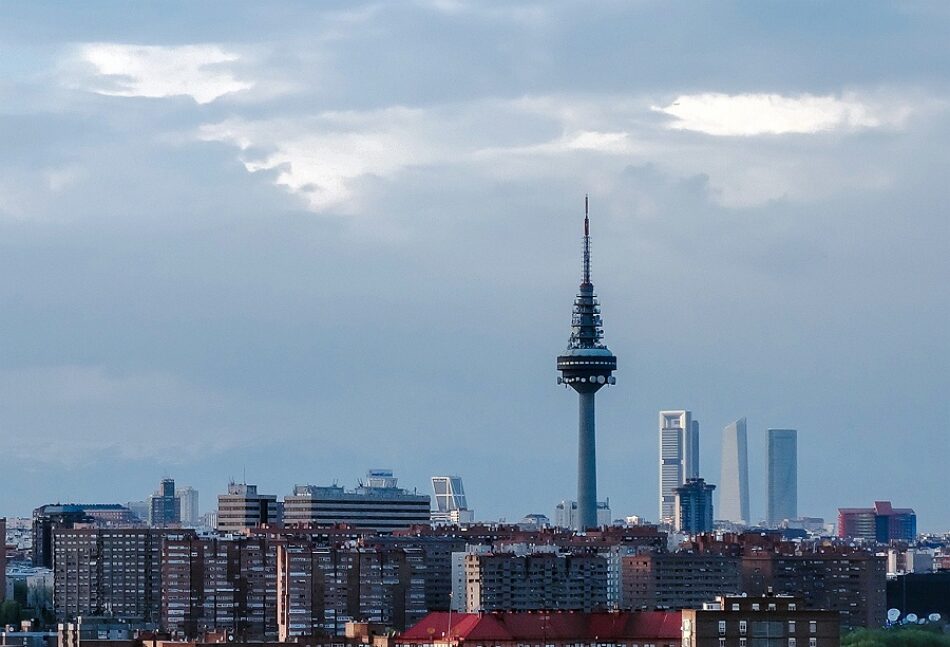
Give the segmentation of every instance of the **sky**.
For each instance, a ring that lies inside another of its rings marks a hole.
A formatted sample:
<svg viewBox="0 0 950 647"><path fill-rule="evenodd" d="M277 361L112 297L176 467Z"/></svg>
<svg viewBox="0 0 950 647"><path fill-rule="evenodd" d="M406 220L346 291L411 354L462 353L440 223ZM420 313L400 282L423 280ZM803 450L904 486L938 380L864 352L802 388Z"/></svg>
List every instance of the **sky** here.
<svg viewBox="0 0 950 647"><path fill-rule="evenodd" d="M834 520L837 507L867 506L882 498L917 511L920 530L950 530L946 493L950 446L950 40L950 7L944 2L525 2L429 0L414 2L0 3L0 515L26 515L43 502L143 500L166 475L199 489L204 512L233 478L282 496L299 483L355 485L368 468L392 468L404 486L428 493L431 474L461 474L477 518L516 520L575 497L577 396L556 385L555 358L567 345L572 301L579 281L584 194L590 194L594 282L603 307L607 343L618 357L617 384L598 393L598 481L615 515L657 519L658 410L685 407L701 422L701 476L718 484L722 427L743 415L748 419L752 516L765 516L766 429L795 427L799 434L799 513Z"/></svg>

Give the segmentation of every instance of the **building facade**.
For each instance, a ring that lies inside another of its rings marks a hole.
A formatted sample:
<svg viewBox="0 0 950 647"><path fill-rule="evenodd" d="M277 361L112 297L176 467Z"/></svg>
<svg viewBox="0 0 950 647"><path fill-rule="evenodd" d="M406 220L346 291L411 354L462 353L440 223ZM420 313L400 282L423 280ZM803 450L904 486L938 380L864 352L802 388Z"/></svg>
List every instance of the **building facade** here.
<svg viewBox="0 0 950 647"><path fill-rule="evenodd" d="M554 609L577 610L586 612L607 609L607 559L595 554L575 554L561 555L551 552L522 555L507 553L469 554L465 555L466 612L547 610Z"/></svg>
<svg viewBox="0 0 950 647"><path fill-rule="evenodd" d="M218 508L216 522L216 529L220 532L226 533L231 532L238 533L248 529L279 524L282 522L281 514L276 495L267 495L258 493L256 485L232 482L228 486L227 494L218 495Z"/></svg>
<svg viewBox="0 0 950 647"><path fill-rule="evenodd" d="M699 424L688 410L669 410L659 412L659 517L660 523L672 525L676 517L675 489L685 483L688 478L699 478Z"/></svg>
<svg viewBox="0 0 950 647"><path fill-rule="evenodd" d="M718 519L744 525L750 524L748 471L747 428L746 418L742 417L723 429L722 446L721 475L719 489Z"/></svg>
<svg viewBox="0 0 950 647"><path fill-rule="evenodd" d="M101 527L129 527L140 526L143 522L128 508L118 504L56 504L41 505L32 512L32 557L34 565L52 569L53 561L53 549L52 540L54 530L61 528L68 529L77 525Z"/></svg>
<svg viewBox="0 0 950 647"><path fill-rule="evenodd" d="M695 608L723 593L739 593L741 589L741 561L738 557L695 553L649 553L622 558L622 585L621 608L629 609L678 608Z"/></svg>
<svg viewBox="0 0 950 647"><path fill-rule="evenodd" d="M180 531L145 528L58 528L53 531L53 597L57 618L61 621L74 620L80 616L107 616L132 622L158 625L161 617L162 565L162 543L166 537L177 537Z"/></svg>
<svg viewBox="0 0 950 647"><path fill-rule="evenodd" d="M682 647L838 647L840 643L840 620L837 612L832 611L808 609L801 598L777 595L751 597L729 596L719 596L715 602L705 604L701 608L682 610Z"/></svg>
<svg viewBox="0 0 950 647"><path fill-rule="evenodd" d="M792 429L768 429L767 498L767 524L776 528L784 519L794 519L798 518L797 503L797 431Z"/></svg>
<svg viewBox="0 0 950 647"><path fill-rule="evenodd" d="M905 508L893 508L891 501L876 501L872 508L838 508L838 536L843 538L862 539L884 543L895 541L913 542L916 538L916 516L913 509Z"/></svg>

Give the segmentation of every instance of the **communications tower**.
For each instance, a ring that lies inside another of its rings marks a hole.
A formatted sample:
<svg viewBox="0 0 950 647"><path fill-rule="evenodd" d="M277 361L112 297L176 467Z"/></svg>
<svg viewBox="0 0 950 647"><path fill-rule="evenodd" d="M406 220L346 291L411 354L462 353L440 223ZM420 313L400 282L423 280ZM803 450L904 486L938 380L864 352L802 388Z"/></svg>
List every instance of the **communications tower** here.
<svg viewBox="0 0 950 647"><path fill-rule="evenodd" d="M583 274L578 293L574 301L570 339L566 351L557 357L557 368L560 373L557 382L571 387L578 393L579 404L578 485L577 499L578 505L578 528L583 531L597 526L596 460L595 441L595 393L606 384L616 384L612 373L617 367L617 359L602 341L603 331L599 305L590 276L590 247L588 199L585 195L585 208L583 250Z"/></svg>

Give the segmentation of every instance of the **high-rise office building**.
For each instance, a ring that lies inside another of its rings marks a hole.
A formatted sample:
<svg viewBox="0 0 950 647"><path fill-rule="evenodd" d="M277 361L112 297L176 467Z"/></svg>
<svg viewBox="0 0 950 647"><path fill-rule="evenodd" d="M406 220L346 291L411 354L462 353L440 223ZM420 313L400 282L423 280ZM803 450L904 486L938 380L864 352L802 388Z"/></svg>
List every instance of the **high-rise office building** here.
<svg viewBox="0 0 950 647"><path fill-rule="evenodd" d="M585 196L585 209L583 251L583 275L574 303L570 338L566 352L557 357L558 383L571 387L578 393L579 404L578 481L578 509L579 527L582 531L597 526L596 460L595 439L595 393L606 384L616 384L612 373L617 367L617 359L602 341L603 331L599 304L591 281L589 220L587 211L587 200Z"/></svg>
<svg viewBox="0 0 950 647"><path fill-rule="evenodd" d="M916 516L913 509L905 508L893 508L891 501L876 501L873 508L838 508L838 536L844 538L858 538L881 543L888 543L894 540L912 542L916 539Z"/></svg>
<svg viewBox="0 0 950 647"><path fill-rule="evenodd" d="M751 521L749 510L749 496L746 418L742 417L723 429L721 472L718 514L719 519L748 525Z"/></svg>
<svg viewBox="0 0 950 647"><path fill-rule="evenodd" d="M768 429L768 452L767 523L771 526L776 526L786 519L794 519L798 517L797 506L797 431L792 429Z"/></svg>
<svg viewBox="0 0 950 647"><path fill-rule="evenodd" d="M293 494L284 497L284 524L289 525L327 526L337 524L346 524L356 529L378 532L389 532L417 525L428 525L430 520L430 498L398 487L392 470L370 470L366 481L350 492L337 485L326 486L296 485Z"/></svg>
<svg viewBox="0 0 950 647"><path fill-rule="evenodd" d="M276 495L258 494L256 485L233 482L229 484L227 494L218 495L218 513L216 521L216 529L221 532L241 532L249 528L281 523L281 514Z"/></svg>
<svg viewBox="0 0 950 647"><path fill-rule="evenodd" d="M173 479L163 479L157 491L149 497L149 526L157 528L161 528L178 525L181 519L180 508L180 502L175 495L175 483Z"/></svg>
<svg viewBox="0 0 950 647"><path fill-rule="evenodd" d="M199 494L197 490L189 486L181 488L176 488L176 496L179 501L181 524L186 527L196 527L200 524L199 501Z"/></svg>
<svg viewBox="0 0 950 647"><path fill-rule="evenodd" d="M686 482L690 478L699 478L699 424L688 410L668 410L659 412L659 522L672 525L676 514L675 503L675 489Z"/></svg>
<svg viewBox="0 0 950 647"><path fill-rule="evenodd" d="M716 486L705 482L703 478L689 478L685 484L675 489L675 512L674 527L676 531L689 534L695 534L713 531L713 498L712 493Z"/></svg>
<svg viewBox="0 0 950 647"><path fill-rule="evenodd" d="M475 520L473 511L468 507L461 477L457 476L433 476L431 479L434 496L435 509L432 511L431 518L432 523L451 523L458 524L471 523Z"/></svg>

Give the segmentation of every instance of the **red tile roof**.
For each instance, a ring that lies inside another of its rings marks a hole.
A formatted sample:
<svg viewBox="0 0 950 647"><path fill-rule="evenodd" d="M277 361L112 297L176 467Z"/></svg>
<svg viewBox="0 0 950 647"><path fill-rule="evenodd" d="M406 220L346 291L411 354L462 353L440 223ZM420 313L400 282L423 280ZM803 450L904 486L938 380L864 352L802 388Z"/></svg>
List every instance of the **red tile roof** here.
<svg viewBox="0 0 950 647"><path fill-rule="evenodd" d="M452 640L513 641L550 640L554 641L587 640L619 640L650 639L679 641L681 634L681 613L677 611L650 611L586 613L566 611L535 611L531 612L460 613L432 612L397 638L397 643L424 643L444 640L448 629Z"/></svg>

